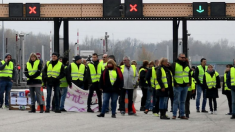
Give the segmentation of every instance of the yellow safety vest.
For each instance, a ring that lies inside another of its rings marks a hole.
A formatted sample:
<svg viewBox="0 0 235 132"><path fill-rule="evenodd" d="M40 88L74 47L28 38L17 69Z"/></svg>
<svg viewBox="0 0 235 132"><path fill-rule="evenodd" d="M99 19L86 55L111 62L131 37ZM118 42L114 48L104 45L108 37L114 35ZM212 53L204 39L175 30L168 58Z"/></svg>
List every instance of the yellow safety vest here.
<svg viewBox="0 0 235 132"><path fill-rule="evenodd" d="M92 83L99 82L100 77L102 72L103 63L101 62L100 61L97 67L97 73L96 70L93 64L89 63L88 66L90 70L90 72Z"/></svg>
<svg viewBox="0 0 235 132"><path fill-rule="evenodd" d="M47 63L47 76L50 77L57 78L60 74L62 64L59 60L57 63L53 68L52 65L53 64L49 64L50 62L49 60Z"/></svg>
<svg viewBox="0 0 235 132"><path fill-rule="evenodd" d="M157 83L157 79L155 67L152 67L152 71L151 82L151 87L154 88L155 88Z"/></svg>
<svg viewBox="0 0 235 132"><path fill-rule="evenodd" d="M109 70L109 74L111 85L115 85L114 84L117 79L117 75L116 70Z"/></svg>
<svg viewBox="0 0 235 132"><path fill-rule="evenodd" d="M191 71L191 85L188 89L188 91L190 91L195 90L196 84L196 80L195 80L193 76L192 78L193 72L193 71Z"/></svg>
<svg viewBox="0 0 235 132"><path fill-rule="evenodd" d="M209 89L216 88L216 77L219 75L218 72L215 72L215 73L212 78L210 74L206 72L205 75L206 79L206 83Z"/></svg>
<svg viewBox="0 0 235 132"><path fill-rule="evenodd" d="M167 80L166 73L163 67L161 67L162 78L161 79L164 85L164 88L168 88L168 84ZM156 90L161 89L160 84L159 86L158 81L156 85ZM173 78L171 70L170 73L172 77L172 88L173 86Z"/></svg>
<svg viewBox="0 0 235 132"><path fill-rule="evenodd" d="M106 65L107 67L107 61L105 64L104 63L102 68L104 72ZM103 62L102 61L102 63L103 63Z"/></svg>
<svg viewBox="0 0 235 132"><path fill-rule="evenodd" d="M235 68L233 67L231 67L230 71L231 85L231 86L235 86Z"/></svg>
<svg viewBox="0 0 235 132"><path fill-rule="evenodd" d="M133 70L133 77L136 77L136 69L135 65L131 65L131 66ZM124 69L125 65L122 65L121 68L121 72L124 73Z"/></svg>
<svg viewBox="0 0 235 132"><path fill-rule="evenodd" d="M225 90L231 91L232 90L228 88L226 82L227 77L226 76L226 72L224 75L224 90Z"/></svg>
<svg viewBox="0 0 235 132"><path fill-rule="evenodd" d="M64 78L60 79L61 84L60 82L60 88L67 88L68 86L67 80L66 77L62 77ZM65 66L64 68L66 71L67 66Z"/></svg>
<svg viewBox="0 0 235 132"><path fill-rule="evenodd" d="M205 70L204 72L204 68L200 65L198 67L197 65L199 72L199 76L198 77L200 81L201 85L203 82L203 78L205 73L206 70L207 72L208 66L205 66Z"/></svg>
<svg viewBox="0 0 235 132"><path fill-rule="evenodd" d="M8 77L12 78L13 71L14 67L13 62L10 61L8 65L7 64L3 70L0 70L0 77ZM3 60L1 62L3 66L5 63L5 61Z"/></svg>
<svg viewBox="0 0 235 132"><path fill-rule="evenodd" d="M183 66L179 65L181 64L176 63L175 69L175 73L174 77L175 81L179 84L183 84L185 81L185 83L189 83L189 74L190 68L188 66L183 69Z"/></svg>
<svg viewBox="0 0 235 132"><path fill-rule="evenodd" d="M84 64L80 64L78 69L77 65L74 63L75 62L71 63L71 74L72 80L76 80L80 79L78 80L83 81L85 69L85 65Z"/></svg>
<svg viewBox="0 0 235 132"><path fill-rule="evenodd" d="M38 70L38 65L40 64L40 60L36 60L33 65L33 68L30 62L27 62L27 67L29 76L31 76L35 74ZM42 78L40 74L38 77L34 78L35 79L42 80ZM29 78L26 79L29 80Z"/></svg>

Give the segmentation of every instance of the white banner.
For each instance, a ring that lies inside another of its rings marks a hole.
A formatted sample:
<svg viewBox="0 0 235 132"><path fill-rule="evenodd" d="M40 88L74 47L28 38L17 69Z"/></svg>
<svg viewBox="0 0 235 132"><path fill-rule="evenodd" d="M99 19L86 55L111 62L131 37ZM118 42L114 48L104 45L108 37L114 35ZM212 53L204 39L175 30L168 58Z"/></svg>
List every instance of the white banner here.
<svg viewBox="0 0 235 132"><path fill-rule="evenodd" d="M72 83L72 88L67 87L69 88L68 89L67 96L65 100L65 104L64 107L66 111L84 112L87 112L87 103L89 92L90 91L86 91L78 87ZM95 112L99 111L98 104L93 104L95 105L91 105L91 109ZM92 99L92 102L97 102L97 94L94 92Z"/></svg>

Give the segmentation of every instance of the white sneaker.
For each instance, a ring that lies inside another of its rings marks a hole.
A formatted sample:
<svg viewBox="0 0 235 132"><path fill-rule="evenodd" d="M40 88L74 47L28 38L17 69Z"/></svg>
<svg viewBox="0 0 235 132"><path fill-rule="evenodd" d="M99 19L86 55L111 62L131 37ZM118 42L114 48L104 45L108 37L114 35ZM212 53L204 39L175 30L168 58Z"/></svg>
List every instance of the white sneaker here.
<svg viewBox="0 0 235 132"><path fill-rule="evenodd" d="M217 111L213 111L215 112L213 114L217 115Z"/></svg>
<svg viewBox="0 0 235 132"><path fill-rule="evenodd" d="M213 114L213 111L210 111L210 114Z"/></svg>

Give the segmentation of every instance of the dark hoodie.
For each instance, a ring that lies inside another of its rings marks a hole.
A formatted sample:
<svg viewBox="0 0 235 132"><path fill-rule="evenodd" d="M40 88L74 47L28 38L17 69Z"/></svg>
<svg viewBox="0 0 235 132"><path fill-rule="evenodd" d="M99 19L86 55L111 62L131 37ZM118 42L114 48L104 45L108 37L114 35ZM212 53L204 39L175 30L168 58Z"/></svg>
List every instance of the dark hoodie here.
<svg viewBox="0 0 235 132"><path fill-rule="evenodd" d="M139 70L143 68L146 70L142 70L139 75L139 84L141 88L148 88L148 83L146 83L146 75L148 71L148 68L146 67L141 66L139 69Z"/></svg>
<svg viewBox="0 0 235 132"><path fill-rule="evenodd" d="M47 64L45 64L44 69L42 75L43 80L44 84L44 86L47 85L53 86L60 85L60 78L61 80L64 76L64 67L62 64L60 74L57 78L49 77L48 79L47 74ZM51 60L49 63L50 65L51 63L53 68L58 62L58 60L54 61Z"/></svg>
<svg viewBox="0 0 235 132"><path fill-rule="evenodd" d="M183 66L183 68L187 67L188 66L190 68L188 63L186 62L181 61L178 59L171 65L172 67L171 68L173 76L175 76L175 71L176 63L181 64L179 65ZM178 86L177 85L181 87L185 87L189 84L191 84L191 73L190 75L191 69L189 72L189 83L182 82L184 83L182 84L178 84L175 80L174 78L174 86Z"/></svg>
<svg viewBox="0 0 235 132"><path fill-rule="evenodd" d="M8 77L0 77L0 80L4 80L8 81L15 80L15 78L16 72L14 62L13 64L13 69L12 78ZM9 62L4 64L3 65L1 61L0 63L0 70L3 70L7 64L8 66L9 64ZM6 59L8 55L12 55L8 53L6 53L5 58ZM3 61L5 61L4 58ZM11 60L11 62L12 62L12 61Z"/></svg>
<svg viewBox="0 0 235 132"><path fill-rule="evenodd" d="M87 79L88 83L91 84L92 84L91 75L90 74L90 70L88 66L87 67L86 73L85 77L86 75L85 79ZM99 60L95 61L93 61L89 64L93 64L95 68L95 69L97 73L97 69L99 62ZM99 82L94 82L98 84L96 85L99 85ZM102 74L102 71L101 72Z"/></svg>

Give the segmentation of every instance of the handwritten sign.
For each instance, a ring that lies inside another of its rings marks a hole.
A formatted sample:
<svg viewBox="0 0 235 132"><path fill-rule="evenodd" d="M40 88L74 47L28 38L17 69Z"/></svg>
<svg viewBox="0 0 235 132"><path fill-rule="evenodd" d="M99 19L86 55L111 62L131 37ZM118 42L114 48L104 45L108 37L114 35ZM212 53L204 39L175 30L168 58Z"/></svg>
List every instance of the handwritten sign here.
<svg viewBox="0 0 235 132"><path fill-rule="evenodd" d="M20 105L27 105L27 98L17 98L17 104Z"/></svg>
<svg viewBox="0 0 235 132"><path fill-rule="evenodd" d="M17 99L13 97L12 99L11 97L11 103L12 105L16 105L16 101Z"/></svg>
<svg viewBox="0 0 235 132"><path fill-rule="evenodd" d="M66 98L64 107L66 111L85 112L87 112L87 103L89 92L90 91L86 91L80 88L73 84L72 83L72 88L68 88L67 96ZM91 105L91 109L96 112L99 110L98 106L96 103L95 105ZM97 100L97 96L96 93L94 93L92 99L93 103L94 102Z"/></svg>

